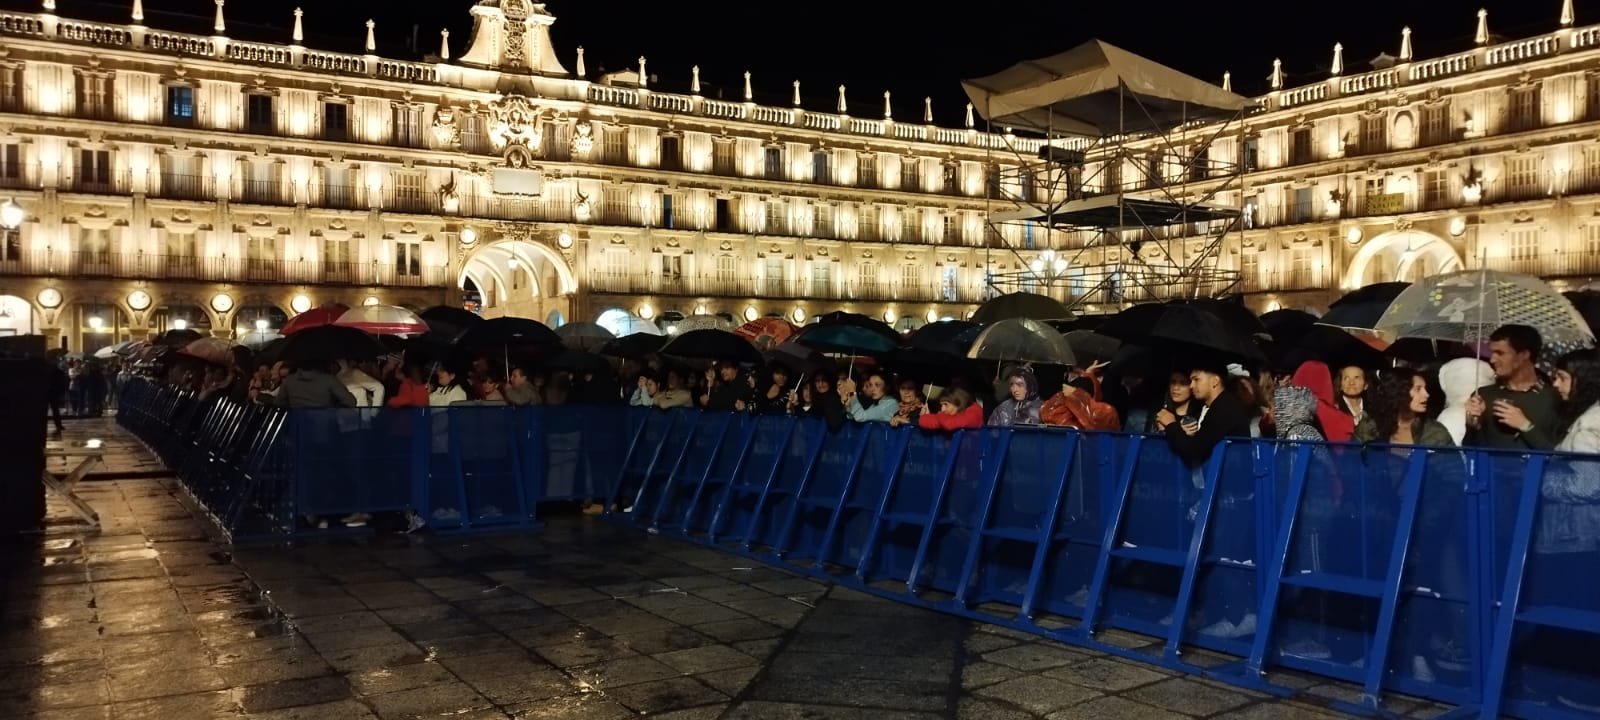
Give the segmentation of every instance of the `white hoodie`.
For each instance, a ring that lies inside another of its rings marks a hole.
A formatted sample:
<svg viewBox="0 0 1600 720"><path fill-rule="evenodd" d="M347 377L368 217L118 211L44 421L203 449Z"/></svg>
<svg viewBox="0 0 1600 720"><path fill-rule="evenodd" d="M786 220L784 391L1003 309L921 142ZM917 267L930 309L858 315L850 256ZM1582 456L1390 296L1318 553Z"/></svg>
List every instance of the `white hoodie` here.
<svg viewBox="0 0 1600 720"><path fill-rule="evenodd" d="M1458 446L1463 442L1466 432L1465 405L1473 393L1479 389L1494 382L1494 375L1491 367L1483 361L1469 358L1460 358L1444 363L1439 372L1439 381L1444 393L1446 405L1437 420L1447 429Z"/></svg>

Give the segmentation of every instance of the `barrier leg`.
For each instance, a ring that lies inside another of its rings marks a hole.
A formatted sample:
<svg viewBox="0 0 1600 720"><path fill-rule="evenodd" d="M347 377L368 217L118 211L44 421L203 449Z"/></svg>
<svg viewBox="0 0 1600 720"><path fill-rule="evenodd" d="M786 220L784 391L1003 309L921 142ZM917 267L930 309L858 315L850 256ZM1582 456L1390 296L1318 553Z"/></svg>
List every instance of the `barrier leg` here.
<svg viewBox="0 0 1600 720"><path fill-rule="evenodd" d="M1053 483L1045 484L1046 488L1055 488L1049 503L1049 507L1042 517L1036 542L1034 557L1030 569L1028 582L1019 611L1019 619L1033 620L1034 608L1045 565L1055 538L1055 529L1060 517L1061 507L1068 492L1067 485L1082 435L1074 432L1068 438L1067 447L1062 450L1062 466Z"/></svg>
<svg viewBox="0 0 1600 720"><path fill-rule="evenodd" d="M774 494L794 494L795 505L785 525L792 525L794 511L798 506L798 500L814 470L825 440L823 433L816 428L820 427L814 424L806 437L807 448L803 456L804 465L801 471L799 486L796 490L779 489L775 492L773 487L779 477L783 461L780 459L775 471L761 491L752 514L751 521L740 544L744 551L751 552L761 521L762 512L766 509L768 501ZM790 439L791 443L793 439L792 433ZM791 528L785 527L785 532Z"/></svg>
<svg viewBox="0 0 1600 720"><path fill-rule="evenodd" d="M986 488L985 498L975 524L972 530L972 539L965 557L954 597L949 603L955 610L964 612L969 607L968 596L984 539L982 529L986 527L993 510L994 501L1012 437L1011 431L1002 433L992 456L994 460L981 476L982 487Z"/></svg>
<svg viewBox="0 0 1600 720"><path fill-rule="evenodd" d="M755 436L756 422L752 420L747 423L739 438L736 459L725 484L729 487L737 480L745 465L745 461ZM716 465L716 458L714 457L695 489L682 517L681 526L684 534L688 535L691 531L693 520L709 481L709 477Z"/></svg>
<svg viewBox="0 0 1600 720"><path fill-rule="evenodd" d="M849 501L856 473L852 473L851 481L847 483L840 501L831 518L815 561L815 567L822 571L832 555L838 537L841 519L847 511L876 511L881 512L883 500L904 459L904 455L909 444L909 435L902 432L895 444L895 449L884 458L884 466L893 469L886 473L884 484L885 489L874 508L866 508L850 505ZM861 548L864 554L870 551L870 539L876 534L876 515L874 515L873 528L869 532L869 542ZM856 461L858 468L862 458L859 454ZM862 449L863 453L866 445L863 441Z"/></svg>
<svg viewBox="0 0 1600 720"><path fill-rule="evenodd" d="M1098 620L1112 560L1111 551L1117 544L1144 438L1141 434L1130 438L1123 469L1120 475L1115 493L1106 505L1109 510L1104 525L1100 552L1092 578L1081 624L1071 632L1079 642L1091 642Z"/></svg>
<svg viewBox="0 0 1600 720"><path fill-rule="evenodd" d="M685 445L685 451L680 454L669 473L651 516L649 526L650 532L660 532L662 513L673 496L674 491L681 485L677 482L689 449L693 442ZM715 464L732 423L734 414L720 414L714 437L710 442L709 457L704 469L696 481L696 491L693 496L698 497L698 489L704 485Z"/></svg>

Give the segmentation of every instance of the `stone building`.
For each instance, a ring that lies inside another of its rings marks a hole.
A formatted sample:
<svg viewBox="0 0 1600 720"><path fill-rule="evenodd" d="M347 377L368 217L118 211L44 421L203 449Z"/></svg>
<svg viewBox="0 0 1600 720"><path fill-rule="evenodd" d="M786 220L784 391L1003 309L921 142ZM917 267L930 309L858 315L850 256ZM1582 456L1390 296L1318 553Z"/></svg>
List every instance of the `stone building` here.
<svg viewBox="0 0 1600 720"><path fill-rule="evenodd" d="M0 218L19 220L0 241L0 334L40 332L53 344L84 351L184 324L223 335L244 333L322 303L458 304L471 287L487 315L512 314L557 323L621 312L670 323L678 315L721 312L737 320L777 314L798 321L842 307L905 325L964 315L996 290L993 277L1027 272L1044 252L1072 252L1070 235L1051 248L1023 224L990 225L1011 167L1038 153L1043 140L980 130L969 106L965 128L937 127L925 100L911 118L895 115L891 96L870 108L847 106L844 87L823 91L829 111L809 109L795 83L790 105L756 104L747 73L741 99L701 95L698 68L688 72L688 93L665 92L642 57L636 69L590 78L580 47L568 54L550 46L546 6L521 0L479 0L467 49L453 59L447 32L437 55L417 63L380 57L370 22L361 55L307 49L298 13L286 45L229 38L221 1L209 36L146 28L139 0L124 24L69 19L44 0L40 13L0 12L0 198L11 197ZM1482 27L1477 48L1444 58L1380 57L1371 73L1342 73L1305 87L1284 88L1280 73L1232 148L1245 170L1241 237L1218 256L1261 305L1317 306L1339 288L1478 264L1577 280L1600 267L1600 83L1600 26L1578 28L1567 11L1556 33L1496 44ZM1092 286L1038 287L1095 310L1140 297L1098 297ZM1080 260L1087 266L1139 260L1104 254Z"/></svg>

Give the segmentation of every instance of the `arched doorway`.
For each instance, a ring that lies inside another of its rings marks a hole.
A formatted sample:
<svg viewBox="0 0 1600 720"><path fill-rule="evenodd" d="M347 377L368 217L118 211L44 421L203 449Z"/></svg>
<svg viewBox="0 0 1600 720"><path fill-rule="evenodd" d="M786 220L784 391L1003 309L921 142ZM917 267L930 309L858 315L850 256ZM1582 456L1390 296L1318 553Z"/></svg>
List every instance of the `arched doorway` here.
<svg viewBox="0 0 1600 720"><path fill-rule="evenodd" d="M75 304L63 323L71 344L74 339L75 349L88 357L103 347L117 344L131 339L129 333L130 319L118 303L102 299L93 299Z"/></svg>
<svg viewBox="0 0 1600 720"><path fill-rule="evenodd" d="M474 289L481 295L484 317L511 316L534 318L547 317L553 312L559 312L564 317L571 312L571 297L577 290L576 279L564 258L546 245L535 241L499 240L484 244L470 252L464 262L458 284L463 290Z"/></svg>
<svg viewBox="0 0 1600 720"><path fill-rule="evenodd" d="M190 329L198 332L203 336L212 336L212 323L210 314L199 306L180 302L174 303L156 308L152 311L150 319L150 335L153 339L170 330Z"/></svg>
<svg viewBox="0 0 1600 720"><path fill-rule="evenodd" d="M1350 290L1381 282L1415 282L1430 276L1464 270L1464 263L1453 247L1440 237L1424 231L1406 230L1386 233L1373 238L1358 250L1348 266L1343 285Z"/></svg>
<svg viewBox="0 0 1600 720"><path fill-rule="evenodd" d="M233 315L233 337L241 341L251 339L262 341L276 335L277 331L288 321L288 314L282 309L273 304L257 302L243 306Z"/></svg>
<svg viewBox="0 0 1600 720"><path fill-rule="evenodd" d="M34 310L31 303L19 297L8 295L0 295L0 337L34 334L37 325Z"/></svg>
<svg viewBox="0 0 1600 720"><path fill-rule="evenodd" d="M560 310L551 310L545 319L545 324L551 328L558 328L565 324L565 318L563 314Z"/></svg>

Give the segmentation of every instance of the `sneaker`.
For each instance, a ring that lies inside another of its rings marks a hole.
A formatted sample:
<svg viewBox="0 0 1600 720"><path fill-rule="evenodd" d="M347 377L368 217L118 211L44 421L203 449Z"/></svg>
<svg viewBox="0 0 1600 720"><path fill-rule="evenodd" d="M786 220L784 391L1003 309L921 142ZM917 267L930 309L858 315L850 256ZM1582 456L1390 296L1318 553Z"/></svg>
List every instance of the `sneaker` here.
<svg viewBox="0 0 1600 720"><path fill-rule="evenodd" d="M364 527L370 519L370 514L357 512L341 518L340 522L347 527Z"/></svg>
<svg viewBox="0 0 1600 720"><path fill-rule="evenodd" d="M1434 664L1443 670L1456 673L1462 673L1467 672L1470 659L1470 655L1454 641L1450 640L1440 643L1436 643L1434 659Z"/></svg>
<svg viewBox="0 0 1600 720"><path fill-rule="evenodd" d="M1231 637L1238 638L1248 637L1255 634L1257 630L1257 617L1255 613L1247 613L1235 627L1235 634Z"/></svg>
<svg viewBox="0 0 1600 720"><path fill-rule="evenodd" d="M425 528L425 522L422 516L414 512L407 512L407 528L405 532L409 534Z"/></svg>
<svg viewBox="0 0 1600 720"><path fill-rule="evenodd" d="M478 513L477 513L480 518L497 518L503 516L502 510L490 504L479 509Z"/></svg>
<svg viewBox="0 0 1600 720"><path fill-rule="evenodd" d="M1286 645L1281 650L1282 655L1314 660L1327 660L1332 658L1331 651L1326 645L1313 640L1303 639Z"/></svg>
<svg viewBox="0 0 1600 720"><path fill-rule="evenodd" d="M1422 683L1434 683L1436 679L1435 675L1429 666L1427 660L1423 656L1417 655L1412 658L1412 675L1415 680Z"/></svg>
<svg viewBox="0 0 1600 720"><path fill-rule="evenodd" d="M433 511L432 515L432 519L443 522L454 521L459 521L461 517L460 512L453 508L438 508Z"/></svg>
<svg viewBox="0 0 1600 720"><path fill-rule="evenodd" d="M1234 638L1237 627L1231 621L1224 619L1203 628L1198 633L1207 636L1228 639Z"/></svg>

